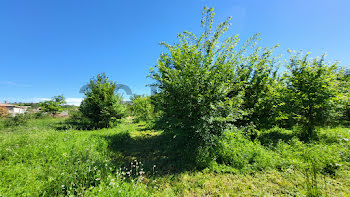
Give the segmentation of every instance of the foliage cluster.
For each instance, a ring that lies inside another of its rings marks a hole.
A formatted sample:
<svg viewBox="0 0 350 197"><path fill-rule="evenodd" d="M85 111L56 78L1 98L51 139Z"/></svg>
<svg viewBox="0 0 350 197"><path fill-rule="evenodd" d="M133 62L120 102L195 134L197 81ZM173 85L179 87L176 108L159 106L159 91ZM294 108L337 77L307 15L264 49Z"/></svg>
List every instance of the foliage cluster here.
<svg viewBox="0 0 350 197"><path fill-rule="evenodd" d="M41 109L43 112L47 112L52 114L53 116L57 114L57 113L62 111L62 105L66 103L63 95L58 95L60 96L54 96L51 100L42 102L40 104Z"/></svg>
<svg viewBox="0 0 350 197"><path fill-rule="evenodd" d="M122 99L120 95L116 94L117 88L117 84L110 80L104 73L97 75L96 79L91 79L87 89L84 91L85 97L80 106L79 109L82 114L83 118L86 118L89 122L90 127L95 128L105 128L113 126L116 122L124 116L126 112L126 106L122 103Z"/></svg>
<svg viewBox="0 0 350 197"><path fill-rule="evenodd" d="M258 130L272 128L276 126L287 128L295 126L301 126L303 139L309 140L315 138L317 128L325 125L339 118L339 111L344 111L345 116L348 112L349 99L348 76L337 69L337 63L329 63L324 60L325 56L318 58L310 58L308 54L294 53L286 63L282 64L278 56L273 55L274 49L279 45L269 48L256 47L256 42L260 39L256 34L245 43L240 45L238 36L228 37L221 37L227 30L229 26L229 19L221 23L214 29L213 24L214 11L206 7L203 13L202 26L204 31L198 39L193 33L187 32L178 35L179 42L172 45L163 42L162 44L169 52L161 55L156 67L151 69L150 75L155 81L155 85L158 89L158 93L154 98L162 113L161 119L165 130L183 138L192 146L202 160L206 161L206 158L213 158L213 148L226 130L232 127L242 128L243 134L253 140L257 137ZM282 75L278 73L278 69L281 65L286 67L287 71Z"/></svg>
<svg viewBox="0 0 350 197"><path fill-rule="evenodd" d="M162 54L156 66L157 70L152 70L151 77L156 80L156 85L160 90L157 100L159 106L163 113L163 118L166 122L165 125L177 135L187 138L190 145L206 147L215 143L215 137L221 135L226 128L228 122L234 122L241 117L242 111L239 109L242 102L241 93L230 96L226 96L232 91L238 91L237 86L234 82L236 78L234 70L231 65L242 60L234 55L234 47L239 39L235 36L226 39L220 48L217 47L220 37L228 28L228 20L218 25L215 31L212 32L212 21L214 13L208 7L204 12L202 26L205 30L202 35L198 38L193 34L189 32L185 32L177 36L181 42L173 45L162 43L169 50L169 54Z"/></svg>
<svg viewBox="0 0 350 197"><path fill-rule="evenodd" d="M336 86L336 63L329 65L324 62L324 55L319 59L317 58L309 60L307 54L302 57L297 55L292 56L290 62L287 66L289 73L284 76L286 81L285 95L286 99L286 107L288 107L287 114L292 118L305 127L307 138L314 136L315 126L320 126L329 119L331 110L335 106L334 103L337 93Z"/></svg>
<svg viewBox="0 0 350 197"><path fill-rule="evenodd" d="M130 107L132 112L132 116L134 116L136 122L137 121L150 121L154 119L156 115L155 108L155 107L153 104L150 96L146 96L134 95L131 100L132 102L131 106Z"/></svg>
<svg viewBox="0 0 350 197"><path fill-rule="evenodd" d="M28 119L28 117L24 114L20 114L16 115L17 116L7 118L5 123L5 127L12 127L16 126L25 125L27 123Z"/></svg>

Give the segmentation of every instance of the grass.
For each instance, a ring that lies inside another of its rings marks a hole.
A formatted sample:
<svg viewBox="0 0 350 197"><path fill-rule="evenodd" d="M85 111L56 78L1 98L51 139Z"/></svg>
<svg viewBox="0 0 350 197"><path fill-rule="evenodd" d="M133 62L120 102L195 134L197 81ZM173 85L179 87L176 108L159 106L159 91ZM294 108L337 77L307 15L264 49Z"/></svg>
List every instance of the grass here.
<svg viewBox="0 0 350 197"><path fill-rule="evenodd" d="M321 128L318 141L308 143L299 140L297 135L293 131L276 128L258 133L257 140L253 142L244 138L236 132L229 132L221 139L220 148L216 155L217 159L210 167L203 170L197 170L187 163L183 156L180 143L176 143L174 138L158 130L152 130L143 123L134 123L130 120L123 120L121 124L114 128L88 131L82 130L74 130L68 126L62 127L65 119L57 118L31 120L24 126L4 127L4 120L0 121L0 196L109 196L269 196L273 195L290 196L320 195L329 196L349 196L350 192L350 131L348 127Z"/></svg>

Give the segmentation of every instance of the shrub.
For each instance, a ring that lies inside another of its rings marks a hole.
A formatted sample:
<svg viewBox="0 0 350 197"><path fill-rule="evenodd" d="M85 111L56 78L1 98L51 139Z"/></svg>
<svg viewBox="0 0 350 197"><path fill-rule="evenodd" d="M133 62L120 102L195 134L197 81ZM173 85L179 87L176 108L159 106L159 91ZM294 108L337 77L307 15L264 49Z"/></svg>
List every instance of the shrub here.
<svg viewBox="0 0 350 197"><path fill-rule="evenodd" d="M42 102L41 101L40 105L43 111L46 112L51 113L53 116L57 114L57 113L62 111L62 105L65 104L65 99L63 95L58 95L60 96L54 96L51 100Z"/></svg>
<svg viewBox="0 0 350 197"><path fill-rule="evenodd" d="M338 90L339 94L338 99L339 106L336 110L340 112L341 112L341 114L340 118L344 120L350 121L350 88L349 90L350 82L350 69L341 69L338 73L338 80L339 86Z"/></svg>
<svg viewBox="0 0 350 197"><path fill-rule="evenodd" d="M162 44L169 50L169 54L161 54L160 59L156 65L157 71L151 69L151 77L156 80L155 85L159 91L157 97L158 105L162 113L162 118L168 131L172 131L177 136L182 135L190 146L202 147L213 146L216 136L220 136L227 126L227 122L234 122L241 114L239 107L241 100L239 94L234 94L230 98L226 95L236 87L233 82L235 77L232 65L237 60L230 54L237 43L237 37L232 37L225 40L219 48L219 37L227 30L229 20L219 24L215 31L212 32L213 13L213 9L205 8L202 26L205 30L199 39L194 34L187 32L178 35L180 42L174 45Z"/></svg>
<svg viewBox="0 0 350 197"><path fill-rule="evenodd" d="M134 96L132 99L132 107L131 105L132 110L132 114L135 118L136 121L148 121L152 120L155 116L155 112L154 105L152 104L150 96Z"/></svg>
<svg viewBox="0 0 350 197"><path fill-rule="evenodd" d="M33 114L32 114L34 119L41 119L49 117L48 116L48 114L44 112L37 112Z"/></svg>
<svg viewBox="0 0 350 197"><path fill-rule="evenodd" d="M274 49L278 47L278 44L272 48L263 48L265 49L257 48L252 50L254 51L244 58L244 61L237 63L231 66L235 67L236 79L235 83L239 84L239 88L242 92L242 100L243 98L242 108L245 113L242 118L234 125L246 127L268 128L275 125L276 123L275 119L279 116L278 111L276 111L276 107L280 104L280 95L279 88L281 81L277 75L278 65L277 57L272 56Z"/></svg>
<svg viewBox="0 0 350 197"><path fill-rule="evenodd" d="M81 104L79 109L84 117L85 117L89 120L92 127L97 128L104 128L113 126L117 120L122 118L125 115L126 109L125 105L122 103L122 99L120 95L116 94L117 88L117 84L110 80L104 73L97 75L96 79L91 79L87 89L84 91L85 97Z"/></svg>
<svg viewBox="0 0 350 197"><path fill-rule="evenodd" d="M324 56L321 58L309 59L308 54L301 57L297 53L291 59L289 65L287 65L289 72L284 76L286 80L286 100L290 116L293 118L304 127L305 135L307 139L315 135L315 127L323 124L330 117L329 113L331 109L337 94L336 86L336 63L332 64L329 64L324 61Z"/></svg>
<svg viewBox="0 0 350 197"><path fill-rule="evenodd" d="M66 125L66 128L70 128L71 127L79 129L92 129L93 127L94 126L89 123L91 123L89 119L83 115L81 111L76 111L72 110L69 117L66 121L66 123L69 125Z"/></svg>
<svg viewBox="0 0 350 197"><path fill-rule="evenodd" d="M257 141L253 142L249 139L245 138L240 130L235 129L233 130L228 130L221 136L218 144L215 148L215 152L216 160L219 164L224 164L232 167L242 172L259 171L267 169L273 169L275 166L274 158L277 155L272 151L267 149L258 143Z"/></svg>
<svg viewBox="0 0 350 197"><path fill-rule="evenodd" d="M9 114L9 112L7 108L2 106L0 106L0 118L3 118L8 116Z"/></svg>
<svg viewBox="0 0 350 197"><path fill-rule="evenodd" d="M188 31L178 35L179 42L173 45L163 43L169 52L161 55L155 70L151 69L151 77L157 82L153 85L158 88L157 105L162 112L162 121L166 127L177 135L184 135L189 145L194 146L197 152L206 155L205 151L210 151L218 138L232 124L241 126L254 125L258 126L263 125L269 120L273 120L275 116L271 112L277 102L271 102L274 92L274 88L277 81L274 63L275 59L272 55L273 48L262 49L255 46L255 41L258 40L258 34L254 36L238 49L236 47L239 43L239 36L228 37L221 42L221 37L227 30L229 26L229 19L221 23L213 31L213 10L206 7L202 21L203 33L199 38Z"/></svg>
<svg viewBox="0 0 350 197"><path fill-rule="evenodd" d="M20 126L21 125L26 125L28 121L29 117L27 115L23 114L17 114L17 115L13 117L9 117L5 122L5 126L8 127Z"/></svg>

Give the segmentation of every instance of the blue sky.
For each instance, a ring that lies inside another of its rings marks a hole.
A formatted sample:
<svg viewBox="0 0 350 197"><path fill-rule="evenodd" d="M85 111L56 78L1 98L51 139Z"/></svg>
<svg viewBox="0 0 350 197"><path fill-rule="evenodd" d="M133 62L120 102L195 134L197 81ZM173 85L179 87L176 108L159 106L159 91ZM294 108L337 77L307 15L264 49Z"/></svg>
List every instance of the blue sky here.
<svg viewBox="0 0 350 197"><path fill-rule="evenodd" d="M144 86L153 82L147 77L150 67L155 65L160 53L167 51L158 44L162 41L172 43L176 41L176 35L186 30L196 33L200 32L200 25L201 13L204 6L215 7L216 17L216 22L224 21L229 16L233 17L229 34L239 34L243 41L255 33L261 33L262 40L260 46L272 46L278 43L282 46L276 51L283 54L288 49L311 51L313 56L318 56L325 52L328 52L328 60L339 60L342 67L350 65L350 0L344 0L249 0L178 0L174 1L154 0L149 1L87 0L1 0L0 8L0 103L7 99L11 102L40 101L62 93L71 104L77 104L83 96L78 90L92 77L103 71L115 81L129 86L134 94L150 94L150 88Z"/></svg>

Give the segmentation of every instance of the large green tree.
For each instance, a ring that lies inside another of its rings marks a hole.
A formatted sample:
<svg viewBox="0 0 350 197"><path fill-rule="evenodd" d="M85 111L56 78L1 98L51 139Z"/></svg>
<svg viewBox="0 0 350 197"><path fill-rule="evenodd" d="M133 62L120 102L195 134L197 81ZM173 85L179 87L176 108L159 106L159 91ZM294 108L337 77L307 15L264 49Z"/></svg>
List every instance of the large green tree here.
<svg viewBox="0 0 350 197"><path fill-rule="evenodd" d="M161 55L155 70L151 69L151 77L157 81L156 85L159 90L158 100L167 126L178 136L183 136L191 145L204 146L212 144L216 136L219 136L226 129L226 121L234 121L240 116L239 107L241 100L236 94L230 99L226 95L235 87L231 80L234 78L234 71L231 66L234 59L230 54L237 42L237 37L233 37L227 38L219 47L219 39L229 26L228 20L219 24L214 31L212 27L213 17L214 16L213 9L205 8L202 23L204 31L199 38L188 31L178 35L179 42L173 45L162 43L169 51L169 53Z"/></svg>
<svg viewBox="0 0 350 197"><path fill-rule="evenodd" d="M113 126L117 119L121 119L124 115L126 111L126 106L122 103L122 99L120 95L116 93L117 89L117 84L109 79L103 72L102 74L98 74L96 78L91 79L87 89L84 91L85 97L81 104L79 108L83 115L85 117L89 119L91 124L91 127L96 128L104 128Z"/></svg>
<svg viewBox="0 0 350 197"><path fill-rule="evenodd" d="M321 125L328 119L337 94L336 85L337 87L337 77L336 73L337 63L328 63L324 61L325 56L324 55L320 58L309 58L309 54L301 55L297 53L292 56L288 65L287 66L289 72L285 75L287 105L290 111L291 117L304 127L305 131L306 137L309 138L315 135L315 127Z"/></svg>
<svg viewBox="0 0 350 197"><path fill-rule="evenodd" d="M163 121L170 131L174 132L176 136L183 136L188 144L209 150L226 129L235 124L245 116L256 122L261 118L268 116L269 108L264 109L261 105L268 102L267 98L272 91L270 86L274 83L275 69L272 54L273 49L263 49L256 47L255 43L259 39L257 34L243 44L239 44L238 35L222 37L229 27L229 19L213 27L213 20L214 14L213 9L205 7L203 14L202 24L203 32L199 37L188 31L178 35L179 42L172 45L165 43L161 44L167 48L168 53L162 53L156 67L151 69L151 77L156 80L155 85L159 91L155 98L162 113ZM251 110L261 110L255 114ZM264 96L264 101L258 96ZM247 124L241 121L243 125Z"/></svg>
<svg viewBox="0 0 350 197"><path fill-rule="evenodd" d="M278 96L277 88L281 82L277 74L279 64L278 57L273 56L273 51L278 45L274 47L261 49L263 48L258 47L245 57L238 63L231 65L235 68L236 78L235 84L239 84L239 89L243 94L242 98L243 98L242 108L245 112L243 117L235 124L239 126L252 126L260 128L264 128L269 127L275 124L275 120L278 115L275 109L278 104Z"/></svg>

